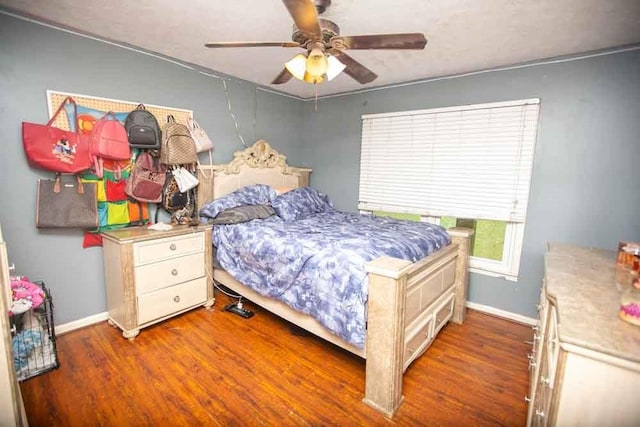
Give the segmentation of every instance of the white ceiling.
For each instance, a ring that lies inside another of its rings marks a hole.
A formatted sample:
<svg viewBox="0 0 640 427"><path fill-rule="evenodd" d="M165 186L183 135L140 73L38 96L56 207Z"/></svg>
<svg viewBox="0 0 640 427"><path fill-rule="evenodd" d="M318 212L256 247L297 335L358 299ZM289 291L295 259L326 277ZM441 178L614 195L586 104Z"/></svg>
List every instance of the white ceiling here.
<svg viewBox="0 0 640 427"><path fill-rule="evenodd" d="M364 86L344 74L317 87L320 96L517 64L547 58L640 43L640 0L334 0L323 16L340 25L342 35L412 32L424 32L429 42L423 51L392 51L352 50L347 53L377 74L379 78ZM273 88L289 94L305 98L314 97L314 86L294 79L283 85L270 85L286 61L303 50L296 48L269 47L208 49L202 45L206 42L239 41L290 41L293 22L281 0L108 0L0 0L0 5L17 13L112 41L121 42Z"/></svg>

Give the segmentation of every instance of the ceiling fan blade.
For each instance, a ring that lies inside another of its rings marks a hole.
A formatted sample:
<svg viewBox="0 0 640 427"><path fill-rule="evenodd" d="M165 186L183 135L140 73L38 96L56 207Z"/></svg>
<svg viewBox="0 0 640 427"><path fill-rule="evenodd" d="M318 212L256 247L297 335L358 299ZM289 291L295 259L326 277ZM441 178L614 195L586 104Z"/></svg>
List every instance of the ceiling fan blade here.
<svg viewBox="0 0 640 427"><path fill-rule="evenodd" d="M426 45L427 41L423 33L405 33L403 34L383 34L369 35L347 36L336 36L331 39L331 46L335 48L344 49L423 49Z"/></svg>
<svg viewBox="0 0 640 427"><path fill-rule="evenodd" d="M282 0L287 9L292 17L297 28L302 31L309 34L313 38L322 38L322 31L318 19L317 11L313 1L311 0Z"/></svg>
<svg viewBox="0 0 640 427"><path fill-rule="evenodd" d="M338 49L329 49L329 53L335 57L346 66L344 72L357 81L362 84L368 83L376 79L377 75L354 59Z"/></svg>
<svg viewBox="0 0 640 427"><path fill-rule="evenodd" d="M205 43L205 47L211 48L240 47L268 47L272 46L279 47L302 47L299 43L295 42L212 42L210 43Z"/></svg>
<svg viewBox="0 0 640 427"><path fill-rule="evenodd" d="M283 68L283 69L279 74L271 83L272 84L282 84L287 82L292 78L292 74L285 68Z"/></svg>

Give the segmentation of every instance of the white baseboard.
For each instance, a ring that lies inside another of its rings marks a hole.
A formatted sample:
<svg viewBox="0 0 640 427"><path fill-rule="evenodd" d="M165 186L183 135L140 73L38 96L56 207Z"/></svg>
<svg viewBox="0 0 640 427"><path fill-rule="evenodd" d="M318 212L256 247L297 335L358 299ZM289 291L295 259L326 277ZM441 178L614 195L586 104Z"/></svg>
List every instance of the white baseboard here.
<svg viewBox="0 0 640 427"><path fill-rule="evenodd" d="M538 319L528 317L514 313L498 309L493 307L475 303L467 301L466 306L471 309L486 313L517 322L533 326L538 324Z"/></svg>
<svg viewBox="0 0 640 427"><path fill-rule="evenodd" d="M103 312L94 315L63 324L55 326L55 331L58 336L65 333L101 322L107 320L108 316L108 312Z"/></svg>
<svg viewBox="0 0 640 427"><path fill-rule="evenodd" d="M498 309L493 307L471 302L467 302L466 305L468 308L517 322L529 325L535 325L539 322L537 319L531 318L514 313ZM103 312L60 325L56 325L55 330L58 335L62 334L107 320L108 318L108 312Z"/></svg>

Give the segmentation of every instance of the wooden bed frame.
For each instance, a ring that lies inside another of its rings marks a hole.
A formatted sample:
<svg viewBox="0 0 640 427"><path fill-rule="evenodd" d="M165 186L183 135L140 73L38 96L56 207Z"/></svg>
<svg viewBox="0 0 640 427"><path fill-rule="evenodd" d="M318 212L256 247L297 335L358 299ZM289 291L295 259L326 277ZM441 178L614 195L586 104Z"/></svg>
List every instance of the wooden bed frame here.
<svg viewBox="0 0 640 427"><path fill-rule="evenodd" d="M409 364L426 350L442 327L450 320L460 324L464 322L467 295L469 242L473 230L456 228L447 230L452 238L452 244L425 258L413 263L405 260L388 257L381 257L367 264L366 269L369 275L367 333L365 349L359 349L326 330L314 318L295 311L285 304L261 295L236 280L224 270L214 268L214 279L258 305L300 327L367 360L364 402L391 418L402 401L402 377ZM198 172L198 209L209 201L220 197L244 186L259 183L270 185L275 188L284 187L295 188L308 185L311 169L287 166L285 157L270 147L266 141L261 140L245 150L236 152L231 163L211 166L201 165Z"/></svg>

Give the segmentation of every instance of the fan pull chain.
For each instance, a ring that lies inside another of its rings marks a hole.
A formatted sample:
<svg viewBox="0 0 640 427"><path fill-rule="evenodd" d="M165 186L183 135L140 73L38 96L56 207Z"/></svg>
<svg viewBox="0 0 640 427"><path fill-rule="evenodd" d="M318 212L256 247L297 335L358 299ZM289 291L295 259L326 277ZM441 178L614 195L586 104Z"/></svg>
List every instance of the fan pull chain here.
<svg viewBox="0 0 640 427"><path fill-rule="evenodd" d="M315 112L319 111L318 110L317 107L318 96L318 92L317 87L318 87L317 83L314 83L315 99Z"/></svg>

